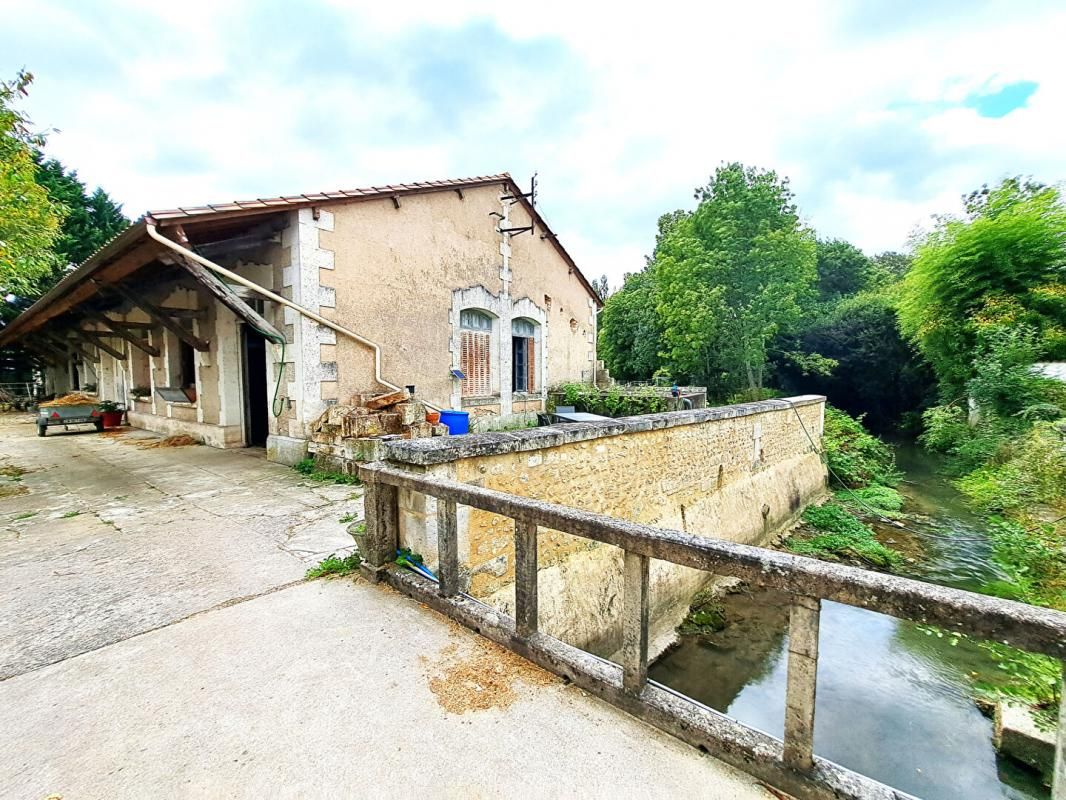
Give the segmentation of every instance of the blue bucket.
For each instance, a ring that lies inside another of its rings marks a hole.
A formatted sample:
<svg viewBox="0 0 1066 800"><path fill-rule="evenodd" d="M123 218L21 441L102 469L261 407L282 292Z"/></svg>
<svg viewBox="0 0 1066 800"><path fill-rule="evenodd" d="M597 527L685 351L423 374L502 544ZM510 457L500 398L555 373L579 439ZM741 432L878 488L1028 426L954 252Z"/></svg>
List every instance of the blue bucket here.
<svg viewBox="0 0 1066 800"><path fill-rule="evenodd" d="M469 434L469 412L453 410L441 410L441 415L440 422L448 427L450 436Z"/></svg>

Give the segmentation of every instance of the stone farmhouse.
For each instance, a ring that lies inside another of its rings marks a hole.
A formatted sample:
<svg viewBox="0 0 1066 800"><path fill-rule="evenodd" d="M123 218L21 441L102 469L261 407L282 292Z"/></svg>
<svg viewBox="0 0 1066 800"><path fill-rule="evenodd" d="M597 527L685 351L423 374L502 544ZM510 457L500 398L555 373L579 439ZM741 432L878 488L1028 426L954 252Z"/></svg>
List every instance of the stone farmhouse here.
<svg viewBox="0 0 1066 800"><path fill-rule="evenodd" d="M47 365L47 392L60 393L96 384L99 397L125 403L131 424L168 435L186 433L217 447L265 446L273 459L292 462L304 453L311 426L331 404L348 402L349 397L414 385L417 398L435 407L470 410L474 428L495 427L544 409L549 384L593 379L596 362L596 313L602 301L518 184L507 174L291 196L150 212L88 259L0 333L0 345L21 344Z"/></svg>

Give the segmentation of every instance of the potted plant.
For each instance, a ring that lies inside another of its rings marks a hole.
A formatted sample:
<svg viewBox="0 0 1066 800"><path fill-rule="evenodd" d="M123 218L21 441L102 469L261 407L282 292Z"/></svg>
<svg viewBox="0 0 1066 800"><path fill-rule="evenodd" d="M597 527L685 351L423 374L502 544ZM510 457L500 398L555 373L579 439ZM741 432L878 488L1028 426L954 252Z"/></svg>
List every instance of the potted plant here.
<svg viewBox="0 0 1066 800"><path fill-rule="evenodd" d="M122 426L122 419L125 412L124 406L113 401L104 400L97 405L100 410L104 429L115 428Z"/></svg>

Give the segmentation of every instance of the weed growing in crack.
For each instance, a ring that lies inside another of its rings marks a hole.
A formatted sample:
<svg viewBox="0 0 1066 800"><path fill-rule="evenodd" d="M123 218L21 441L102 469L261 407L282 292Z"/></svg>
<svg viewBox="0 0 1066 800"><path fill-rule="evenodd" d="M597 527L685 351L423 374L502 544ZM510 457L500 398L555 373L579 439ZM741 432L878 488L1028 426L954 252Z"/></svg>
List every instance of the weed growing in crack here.
<svg viewBox="0 0 1066 800"><path fill-rule="evenodd" d="M350 574L358 570L362 560L358 553L353 553L345 557L337 557L334 553L324 559L315 567L308 570L305 575L305 579L310 580L326 576L341 576Z"/></svg>

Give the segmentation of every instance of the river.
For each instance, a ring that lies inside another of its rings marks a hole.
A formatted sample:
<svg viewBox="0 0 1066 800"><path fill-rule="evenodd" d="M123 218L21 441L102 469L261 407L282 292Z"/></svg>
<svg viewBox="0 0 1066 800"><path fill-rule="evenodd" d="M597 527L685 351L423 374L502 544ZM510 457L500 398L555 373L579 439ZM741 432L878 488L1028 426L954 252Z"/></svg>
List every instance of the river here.
<svg viewBox="0 0 1066 800"><path fill-rule="evenodd" d="M985 653L970 641L932 635L912 623L825 600L821 620L814 750L821 756L927 800L1042 800L1050 795L1035 775L998 756L992 744L992 722L977 710L968 674L995 680L997 669ZM725 602L730 625L707 643L689 637L653 665L649 677L773 736L782 737L787 663L787 598L771 591L729 595ZM907 525L942 538L918 537L893 531L880 534L909 554L920 554L905 570L910 577L971 590L1003 577L992 563L981 521L966 509L958 492L936 474L933 458L911 444L899 444L896 457L906 480L900 487L907 500L904 510L928 516L928 521Z"/></svg>

